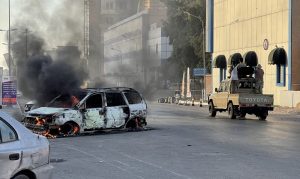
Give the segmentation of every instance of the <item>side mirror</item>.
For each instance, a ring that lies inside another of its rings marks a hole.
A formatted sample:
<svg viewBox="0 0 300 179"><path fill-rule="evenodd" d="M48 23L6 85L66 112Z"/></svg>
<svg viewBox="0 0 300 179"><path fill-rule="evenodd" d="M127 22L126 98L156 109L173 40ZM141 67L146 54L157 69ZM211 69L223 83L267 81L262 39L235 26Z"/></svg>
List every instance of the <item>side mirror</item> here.
<svg viewBox="0 0 300 179"><path fill-rule="evenodd" d="M218 92L218 88L215 88L215 92Z"/></svg>

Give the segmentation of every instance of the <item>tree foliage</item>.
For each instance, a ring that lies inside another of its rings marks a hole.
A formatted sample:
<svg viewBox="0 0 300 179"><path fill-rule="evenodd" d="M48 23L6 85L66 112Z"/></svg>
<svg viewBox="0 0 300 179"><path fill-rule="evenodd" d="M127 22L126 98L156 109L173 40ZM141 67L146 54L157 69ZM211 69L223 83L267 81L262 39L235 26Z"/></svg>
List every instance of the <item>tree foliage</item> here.
<svg viewBox="0 0 300 179"><path fill-rule="evenodd" d="M182 71L188 67L192 68L197 67L203 67L203 45L205 45L205 39L203 39L203 35L201 19L205 28L205 0L160 0L165 3L168 9L167 14L167 19L164 23L163 27L164 31L170 38L170 42L173 46L173 52L168 62L168 66L176 66L178 69L175 71L179 74L173 74L176 78L180 78ZM207 62L207 67L209 65ZM171 70L174 71L174 69Z"/></svg>

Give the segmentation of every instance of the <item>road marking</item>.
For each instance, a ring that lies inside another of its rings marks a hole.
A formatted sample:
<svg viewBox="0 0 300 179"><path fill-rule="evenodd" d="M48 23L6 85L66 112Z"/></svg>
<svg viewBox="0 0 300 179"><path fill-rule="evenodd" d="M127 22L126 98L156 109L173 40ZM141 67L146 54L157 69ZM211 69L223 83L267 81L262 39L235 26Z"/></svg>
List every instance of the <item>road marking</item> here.
<svg viewBox="0 0 300 179"><path fill-rule="evenodd" d="M170 173L178 177L184 178L187 179L191 179L191 178L185 175L180 174L165 168L159 165L154 164L150 162L145 161L134 157L130 155L120 152L116 151L113 151L120 154L130 159L132 159L145 164L162 170Z"/></svg>
<svg viewBox="0 0 300 179"><path fill-rule="evenodd" d="M122 162L118 160L113 160L116 162L120 164L125 166L130 167L130 165L126 163Z"/></svg>
<svg viewBox="0 0 300 179"><path fill-rule="evenodd" d="M127 170L122 168L118 166L113 164L113 163L106 161L103 159L97 156L86 152L79 149L75 148L75 146L74 146L63 144L65 147L71 150L73 150L83 154L90 157L94 159L96 159L99 161L97 162L103 163L105 162L106 164L116 168L129 174L141 179L145 179L144 177L137 175L132 172L127 171Z"/></svg>

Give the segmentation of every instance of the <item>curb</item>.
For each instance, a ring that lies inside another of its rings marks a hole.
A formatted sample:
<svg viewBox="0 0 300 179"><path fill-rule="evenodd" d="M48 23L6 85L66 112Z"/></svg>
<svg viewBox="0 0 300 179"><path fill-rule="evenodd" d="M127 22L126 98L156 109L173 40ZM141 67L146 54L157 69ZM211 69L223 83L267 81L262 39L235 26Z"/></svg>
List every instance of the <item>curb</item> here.
<svg viewBox="0 0 300 179"><path fill-rule="evenodd" d="M201 107L204 106L208 106L208 103L199 101L185 100L179 100L178 105L191 106L197 106Z"/></svg>

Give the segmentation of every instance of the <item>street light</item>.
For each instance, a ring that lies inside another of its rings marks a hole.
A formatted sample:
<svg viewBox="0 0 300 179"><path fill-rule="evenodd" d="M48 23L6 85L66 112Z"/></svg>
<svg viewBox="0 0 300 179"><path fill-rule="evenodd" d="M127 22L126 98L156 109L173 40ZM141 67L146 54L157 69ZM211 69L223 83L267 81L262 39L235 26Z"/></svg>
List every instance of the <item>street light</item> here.
<svg viewBox="0 0 300 179"><path fill-rule="evenodd" d="M197 19L201 22L202 31L203 39L202 38L203 42L203 52L202 56L203 60L204 76L204 96L206 96L206 82L205 78L206 74L206 65L205 50L205 28L203 19L199 16L194 15L189 12L184 10L180 8L177 9L183 12L183 13L189 15L187 16L191 16Z"/></svg>

